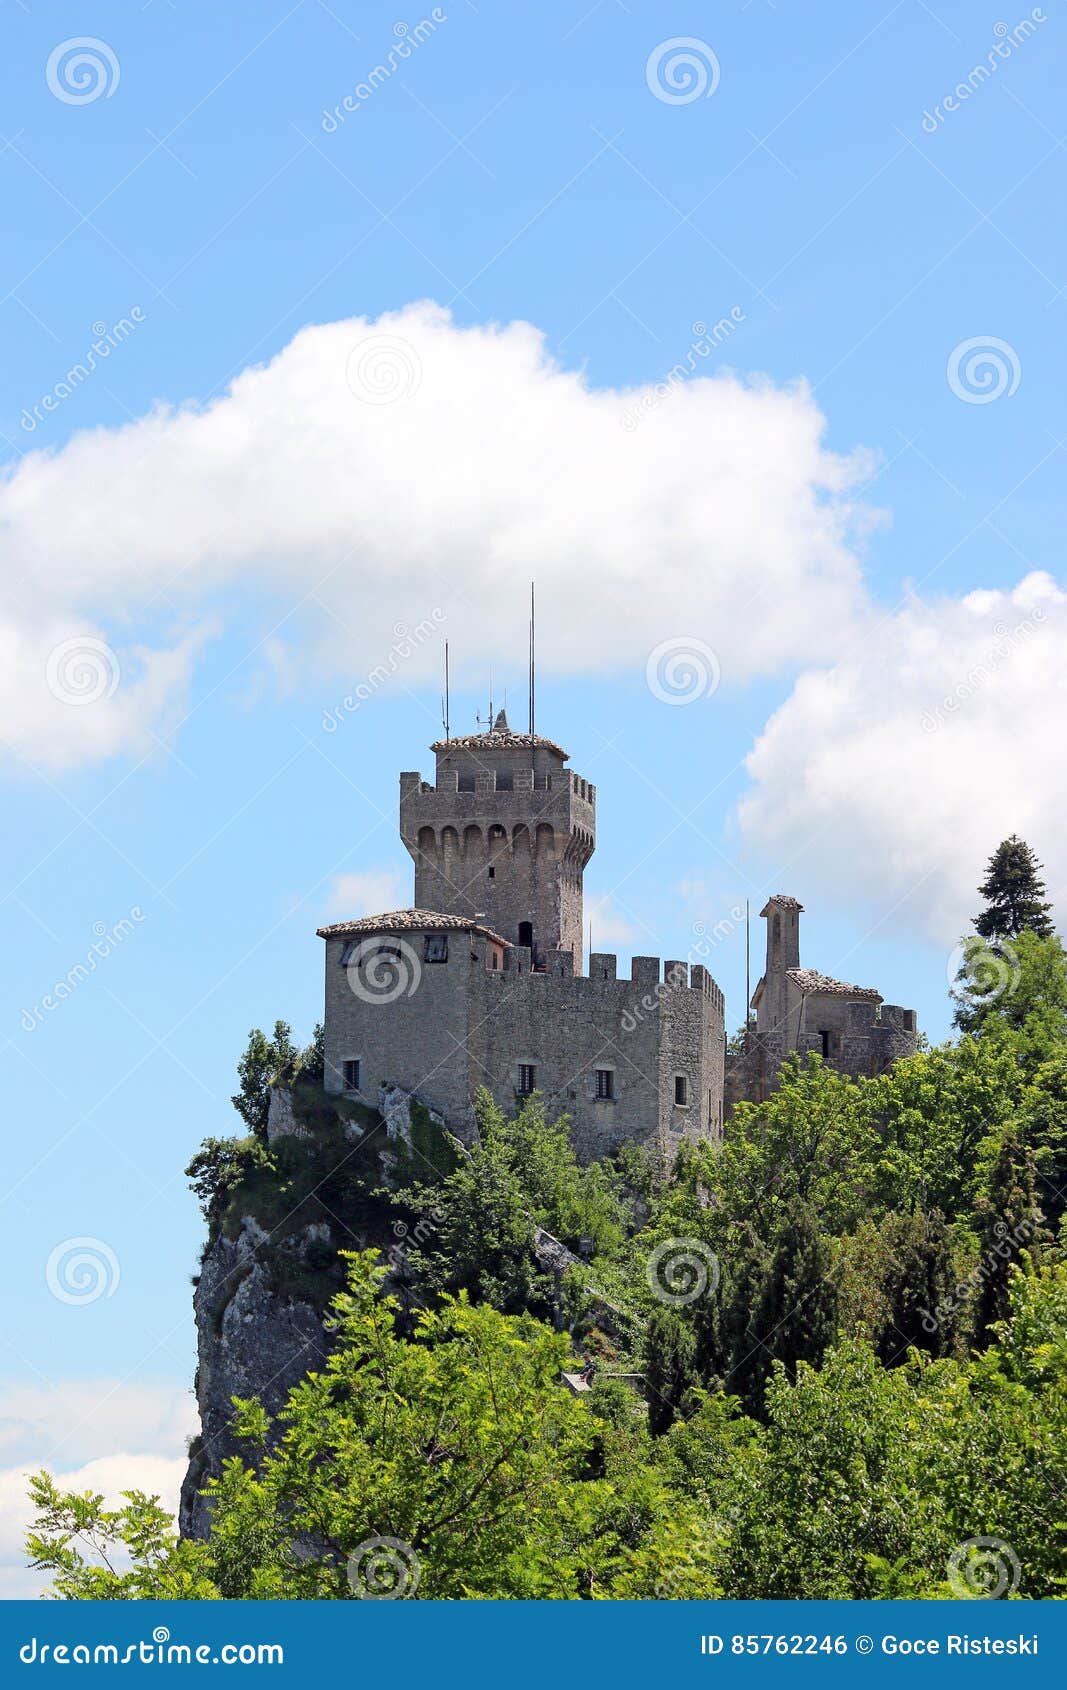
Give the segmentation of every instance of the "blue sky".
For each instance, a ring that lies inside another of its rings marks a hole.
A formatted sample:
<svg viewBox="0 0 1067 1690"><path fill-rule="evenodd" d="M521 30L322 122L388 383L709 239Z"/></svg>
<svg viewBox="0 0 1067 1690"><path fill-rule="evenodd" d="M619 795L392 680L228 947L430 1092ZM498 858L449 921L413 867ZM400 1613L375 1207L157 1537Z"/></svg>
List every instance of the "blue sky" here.
<svg viewBox="0 0 1067 1690"><path fill-rule="evenodd" d="M1064 325L1063 5L985 14L958 0L834 6L465 3L409 12L375 4L28 4L4 7L2 385L2 643L4 1031L9 1128L3 1211L9 1305L2 1466L132 1458L171 1481L194 1363L189 1287L202 1229L181 1171L203 1135L231 1131L233 1067L249 1026L286 1015L306 1037L320 1008L320 921L410 882L396 830L397 771L431 766L445 637L457 664L452 723L470 729L493 681L522 705L527 582L537 575L541 605L539 721L599 788L599 845L587 876L597 948L685 956L698 925L782 889L805 901L804 960L914 1006L934 1039L948 1034L946 971L987 853L1013 827L1034 840L1057 891L1067 871L1058 725L1065 623L1062 597ZM114 1292L82 1308L56 1300L45 1277L53 1246L80 1236L105 1241L119 1267ZM80 639L105 666L98 704L56 698L54 653ZM427 617L433 631L330 732L327 714ZM710 959L737 1024L745 996L743 926ZM48 991L124 920L123 939L58 1008L36 1012ZM663 697L663 646L694 658L699 696L683 707ZM362 353L384 345L395 404L368 397ZM88 83L58 49L88 36Z"/></svg>

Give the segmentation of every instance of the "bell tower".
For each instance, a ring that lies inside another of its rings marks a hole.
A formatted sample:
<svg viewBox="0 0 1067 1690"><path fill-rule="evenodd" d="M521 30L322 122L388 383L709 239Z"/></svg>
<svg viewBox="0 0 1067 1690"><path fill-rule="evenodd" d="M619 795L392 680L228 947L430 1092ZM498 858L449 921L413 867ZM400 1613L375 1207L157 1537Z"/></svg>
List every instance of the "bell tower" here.
<svg viewBox="0 0 1067 1690"><path fill-rule="evenodd" d="M432 786L412 771L400 775L400 833L415 865L415 907L470 918L494 929L512 944L529 946L535 963L549 950L570 949L578 969L582 960L583 871L595 847L595 787L567 768L567 754L555 743L537 734L513 732L502 709L487 732L438 741L431 747L437 762Z"/></svg>

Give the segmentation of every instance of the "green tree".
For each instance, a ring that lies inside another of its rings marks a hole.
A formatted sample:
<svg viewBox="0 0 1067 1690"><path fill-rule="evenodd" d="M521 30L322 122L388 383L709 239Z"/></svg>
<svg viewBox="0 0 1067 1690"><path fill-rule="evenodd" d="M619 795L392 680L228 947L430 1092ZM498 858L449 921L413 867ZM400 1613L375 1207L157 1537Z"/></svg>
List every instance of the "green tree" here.
<svg viewBox="0 0 1067 1690"><path fill-rule="evenodd" d="M653 1435L660 1435L671 1425L688 1388L694 1379L695 1339L692 1324L684 1321L673 1308L658 1308L653 1313L645 1332L645 1374L648 1393L648 1426Z"/></svg>
<svg viewBox="0 0 1067 1690"><path fill-rule="evenodd" d="M1015 834L998 845L989 861L985 879L978 889L987 906L975 919L973 925L980 936L987 939L1015 939L1025 930L1046 938L1053 936L1054 928L1049 916L1052 905L1045 900L1046 887L1039 875L1042 867L1030 846Z"/></svg>
<svg viewBox="0 0 1067 1690"><path fill-rule="evenodd" d="M100 1493L62 1493L47 1472L32 1476L29 1493L36 1513L35 1529L28 1535L26 1548L31 1567L52 1574L52 1595L67 1599L126 1599L201 1600L218 1598L220 1592L214 1580L212 1558L206 1547L176 1538L171 1517L160 1507L158 1499L137 1491L123 1492L123 1506L109 1511Z"/></svg>
<svg viewBox="0 0 1067 1690"><path fill-rule="evenodd" d="M832 1250L810 1206L795 1198L787 1209L760 1293L741 1337L738 1354L726 1377L727 1388L738 1395L747 1412L760 1417L764 1411L764 1392L774 1364L781 1364L788 1378L794 1378L798 1362L817 1364L837 1333L838 1295Z"/></svg>
<svg viewBox="0 0 1067 1690"><path fill-rule="evenodd" d="M974 1343L982 1348L994 1340L1000 1323L1008 1318L1010 1302L1010 1283L1024 1250L1034 1257L1039 1243L1042 1215L1036 1199L1033 1157L1014 1128L1004 1138L990 1171L987 1186L976 1203L975 1226L979 1247L974 1314Z"/></svg>

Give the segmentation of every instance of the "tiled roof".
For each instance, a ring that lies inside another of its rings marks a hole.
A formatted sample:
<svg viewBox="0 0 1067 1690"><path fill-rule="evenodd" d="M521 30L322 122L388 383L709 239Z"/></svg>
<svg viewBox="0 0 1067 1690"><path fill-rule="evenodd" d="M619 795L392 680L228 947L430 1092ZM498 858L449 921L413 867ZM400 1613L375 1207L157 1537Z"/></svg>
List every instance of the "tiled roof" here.
<svg viewBox="0 0 1067 1690"><path fill-rule="evenodd" d="M800 968L787 971L789 979L796 984L804 995L819 994L838 995L866 999L881 1002L883 997L877 990L846 983L824 975L816 970L808 968Z"/></svg>
<svg viewBox="0 0 1067 1690"><path fill-rule="evenodd" d="M766 914L766 910L773 906L780 908L802 911L804 907L797 899L789 895L781 894L776 894L771 896L765 909L762 913Z"/></svg>
<svg viewBox="0 0 1067 1690"><path fill-rule="evenodd" d="M325 938L366 933L416 931L462 930L479 934L506 946L508 942L493 930L475 921L452 914L413 909L407 909L325 925L317 930L318 936Z"/></svg>
<svg viewBox="0 0 1067 1690"><path fill-rule="evenodd" d="M458 750L486 753L503 750L543 748L567 760L569 755L556 743L540 735L519 733L509 730L501 731L495 730L484 733L460 736L434 742L429 749L436 753Z"/></svg>

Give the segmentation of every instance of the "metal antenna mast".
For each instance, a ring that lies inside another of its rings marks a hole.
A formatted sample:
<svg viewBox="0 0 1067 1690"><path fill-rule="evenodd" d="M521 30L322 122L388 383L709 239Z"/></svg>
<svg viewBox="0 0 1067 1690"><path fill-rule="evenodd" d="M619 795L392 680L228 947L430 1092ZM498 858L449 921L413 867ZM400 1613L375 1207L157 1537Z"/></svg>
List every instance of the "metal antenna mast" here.
<svg viewBox="0 0 1067 1690"><path fill-rule="evenodd" d="M529 732L532 739L535 731L535 594L534 583L531 581L530 590L529 649Z"/></svg>
<svg viewBox="0 0 1067 1690"><path fill-rule="evenodd" d="M444 702L444 729L446 742L450 737L450 697L449 674L449 645L446 640L445 644L444 669L445 679Z"/></svg>

